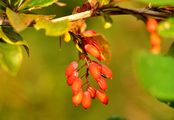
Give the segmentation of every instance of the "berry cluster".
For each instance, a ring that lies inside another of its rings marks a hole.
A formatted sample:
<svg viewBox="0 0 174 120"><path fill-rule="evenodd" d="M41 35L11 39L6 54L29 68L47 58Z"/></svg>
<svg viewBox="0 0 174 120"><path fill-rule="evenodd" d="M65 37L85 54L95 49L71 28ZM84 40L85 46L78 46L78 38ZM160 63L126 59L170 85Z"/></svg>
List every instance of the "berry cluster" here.
<svg viewBox="0 0 174 120"><path fill-rule="evenodd" d="M101 61L105 59L105 58L102 53L102 50L98 44L92 38L96 33L95 31L91 30L83 32L83 34L79 36L78 37L79 40L77 41L77 38L75 38L76 40L74 40L78 49L80 49L80 60L84 60L85 64L83 66L79 67L78 66L78 61L74 61L70 63L66 69L66 73L67 83L72 89L72 95L73 93L72 99L72 103L76 106L77 106L82 103L82 107L86 109L90 107L91 103L91 99L94 99L96 96L104 105L108 104L108 97L105 93L105 90L107 90L107 84L105 78L110 79L112 79L112 72L107 66L96 61L90 59L88 55L89 54L94 57L98 59L98 61ZM94 79L98 85L100 87L96 88L90 84L88 77L90 74ZM80 78L79 76L79 71L85 67L86 71ZM83 78L85 78L84 84L83 82Z"/></svg>
<svg viewBox="0 0 174 120"><path fill-rule="evenodd" d="M146 26L148 33L149 31L151 35L150 36L151 51L151 52L155 54L159 54L161 49L161 45L160 47L161 41L159 34L158 36L157 29L158 24L157 20L156 20L152 18L148 18L147 21Z"/></svg>

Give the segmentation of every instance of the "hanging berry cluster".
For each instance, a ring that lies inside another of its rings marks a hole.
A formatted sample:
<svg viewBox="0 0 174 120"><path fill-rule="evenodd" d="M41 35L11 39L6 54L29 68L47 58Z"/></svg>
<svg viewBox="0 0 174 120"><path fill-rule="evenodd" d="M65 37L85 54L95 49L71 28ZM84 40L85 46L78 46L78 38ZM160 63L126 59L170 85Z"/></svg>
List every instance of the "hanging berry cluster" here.
<svg viewBox="0 0 174 120"><path fill-rule="evenodd" d="M105 92L107 89L107 84L105 78L108 79L112 79L112 72L106 65L99 63L104 60L105 60L105 58L102 52L103 51L101 47L96 41L93 36L98 36L96 32L92 30L88 30L79 35L77 35L71 32L70 33L73 37L73 41L75 42L76 46L79 51L80 55L79 56L80 60L84 61L86 63L80 67L78 67L78 62L80 61L74 61L70 63L66 69L66 73L67 83L72 89L72 95L73 93L72 99L72 103L76 106L77 106L82 103L82 107L86 109L90 107L91 103L91 99L94 99L96 96L103 104L107 105L108 103L108 97ZM97 89L96 87L95 87L90 84L89 75L91 75L98 85ZM82 68L86 69L85 75L84 73L81 77L79 77L79 73ZM89 55L90 55L94 57L99 61L97 61L90 59Z"/></svg>
<svg viewBox="0 0 174 120"><path fill-rule="evenodd" d="M147 30L150 34L150 41L151 47L150 51L154 54L159 54L161 50L161 46L160 43L161 45L161 40L159 34L157 32L158 21L157 20L152 18L148 18L147 21L146 26Z"/></svg>

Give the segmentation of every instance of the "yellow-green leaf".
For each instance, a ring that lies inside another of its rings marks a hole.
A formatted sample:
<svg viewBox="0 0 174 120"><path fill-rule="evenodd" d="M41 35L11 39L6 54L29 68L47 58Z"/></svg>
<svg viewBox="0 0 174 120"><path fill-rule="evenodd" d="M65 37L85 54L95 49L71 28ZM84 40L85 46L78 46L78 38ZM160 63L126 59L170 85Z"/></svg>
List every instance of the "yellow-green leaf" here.
<svg viewBox="0 0 174 120"><path fill-rule="evenodd" d="M26 0L21 6L19 9L19 10L26 9L31 9L29 10L34 9L38 9L44 7L46 7L53 4L54 3L58 1L59 0Z"/></svg>
<svg viewBox="0 0 174 120"><path fill-rule="evenodd" d="M20 45L24 46L25 49L28 55L29 55L29 49L28 45L23 39L20 35L21 34L16 33L13 29L12 27L8 26L1 26L0 29L0 38L5 42L9 44L16 45Z"/></svg>
<svg viewBox="0 0 174 120"><path fill-rule="evenodd" d="M48 16L42 15L26 14L20 14L16 13L10 9L8 7L6 10L6 13L10 23L17 32L19 32L27 28L31 23L32 22L35 20L42 18L49 19L53 18L55 16L50 15Z"/></svg>
<svg viewBox="0 0 174 120"><path fill-rule="evenodd" d="M66 20L55 22L53 22L49 20L44 19L40 19L38 20L37 20L35 25L34 26L37 30L44 29L46 33L46 35L53 36L58 36L62 35L68 31L70 26L69 27L69 22L70 21Z"/></svg>
<svg viewBox="0 0 174 120"><path fill-rule="evenodd" d="M22 62L22 51L20 46L12 45L6 43L0 42L0 66L6 71L13 75L16 75L19 70L20 67Z"/></svg>

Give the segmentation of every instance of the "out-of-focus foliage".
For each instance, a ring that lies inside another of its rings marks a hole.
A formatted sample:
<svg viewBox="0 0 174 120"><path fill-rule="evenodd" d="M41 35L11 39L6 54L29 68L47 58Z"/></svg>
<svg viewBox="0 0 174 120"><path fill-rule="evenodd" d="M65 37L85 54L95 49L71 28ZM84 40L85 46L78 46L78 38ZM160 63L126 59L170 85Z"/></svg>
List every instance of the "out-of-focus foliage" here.
<svg viewBox="0 0 174 120"><path fill-rule="evenodd" d="M13 75L16 75L18 72L20 68L22 61L22 51L20 46L17 46L4 43L1 40L0 45L0 65L3 69L7 71Z"/></svg>
<svg viewBox="0 0 174 120"><path fill-rule="evenodd" d="M148 3L150 3L156 5L174 5L174 1L172 0L135 0L138 1Z"/></svg>
<svg viewBox="0 0 174 120"><path fill-rule="evenodd" d="M160 23L158 27L158 32L159 32L161 36L170 38L174 38L174 18L169 18L169 19Z"/></svg>
<svg viewBox="0 0 174 120"><path fill-rule="evenodd" d="M141 82L144 87L151 93L158 98L163 100L167 100L171 101L174 100L173 92L174 90L174 81L173 83L174 73L173 69L174 63L174 59L168 56L155 55L146 53L142 53L137 57L136 66L137 67L136 71L138 74L139 75L138 78Z"/></svg>

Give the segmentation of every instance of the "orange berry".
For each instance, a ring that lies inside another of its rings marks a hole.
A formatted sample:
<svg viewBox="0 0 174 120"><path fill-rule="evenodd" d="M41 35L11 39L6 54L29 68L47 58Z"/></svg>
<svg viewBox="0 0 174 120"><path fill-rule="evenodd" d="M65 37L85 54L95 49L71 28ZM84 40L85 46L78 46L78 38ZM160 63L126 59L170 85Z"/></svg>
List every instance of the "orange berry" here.
<svg viewBox="0 0 174 120"><path fill-rule="evenodd" d="M102 53L101 53L99 57L96 58L100 61L106 60L105 59L105 58Z"/></svg>
<svg viewBox="0 0 174 120"><path fill-rule="evenodd" d="M79 91L79 92L72 97L72 103L76 106L77 106L82 102L83 94L82 90Z"/></svg>
<svg viewBox="0 0 174 120"><path fill-rule="evenodd" d="M98 63L92 62L89 64L89 70L92 76L95 80L99 79L101 76L101 67Z"/></svg>
<svg viewBox="0 0 174 120"><path fill-rule="evenodd" d="M96 31L92 30L88 30L83 32L83 36L88 37L92 37L97 35Z"/></svg>
<svg viewBox="0 0 174 120"><path fill-rule="evenodd" d="M160 45L161 40L159 35L156 33L151 33L150 38L150 42L152 46L156 45Z"/></svg>
<svg viewBox="0 0 174 120"><path fill-rule="evenodd" d="M96 93L97 98L104 104L107 105L108 103L108 98L106 94L101 90L97 90Z"/></svg>
<svg viewBox="0 0 174 120"><path fill-rule="evenodd" d="M71 76L76 69L77 69L78 65L79 64L75 61L74 61L70 63L66 69L65 76L66 74L66 78L67 77Z"/></svg>
<svg viewBox="0 0 174 120"><path fill-rule="evenodd" d="M156 45L152 46L151 50L150 48L151 53L155 54L159 54L161 50L161 47L159 45Z"/></svg>
<svg viewBox="0 0 174 120"><path fill-rule="evenodd" d="M91 100L90 93L87 91L86 90L83 94L82 103L82 107L85 109L89 108L91 104Z"/></svg>
<svg viewBox="0 0 174 120"><path fill-rule="evenodd" d="M105 65L101 64L101 74L102 74L107 78L112 79L112 72L110 68Z"/></svg>
<svg viewBox="0 0 174 120"><path fill-rule="evenodd" d="M104 78L102 77L101 77L97 80L98 84L102 90L106 90L107 88L107 84Z"/></svg>
<svg viewBox="0 0 174 120"><path fill-rule="evenodd" d="M76 71L74 71L72 75L67 78L67 83L70 87L72 85L74 81L78 78L78 72Z"/></svg>
<svg viewBox="0 0 174 120"><path fill-rule="evenodd" d="M76 78L78 79L75 79L72 85L72 90L73 94L75 94L79 92L81 90L82 86L82 80L80 78Z"/></svg>
<svg viewBox="0 0 174 120"><path fill-rule="evenodd" d="M90 44L86 44L84 47L86 51L87 52L91 55L95 57L99 57L100 55L100 53L98 49L94 46Z"/></svg>
<svg viewBox="0 0 174 120"><path fill-rule="evenodd" d="M152 32L151 33L156 31L158 24L157 20L156 20L152 18L148 18L147 20L146 27L148 32Z"/></svg>
<svg viewBox="0 0 174 120"><path fill-rule="evenodd" d="M90 85L87 89L87 90L90 94L91 98L93 98L93 100L96 96L96 90L92 87Z"/></svg>

